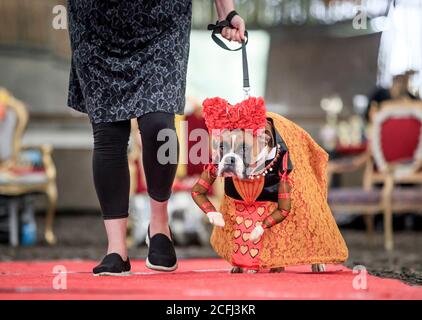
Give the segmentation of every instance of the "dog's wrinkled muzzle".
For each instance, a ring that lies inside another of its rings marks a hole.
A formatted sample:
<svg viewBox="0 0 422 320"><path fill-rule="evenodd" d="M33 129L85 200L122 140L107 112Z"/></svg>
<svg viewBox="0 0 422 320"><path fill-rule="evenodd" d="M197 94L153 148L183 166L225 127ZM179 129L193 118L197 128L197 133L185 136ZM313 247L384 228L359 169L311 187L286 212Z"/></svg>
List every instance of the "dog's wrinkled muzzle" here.
<svg viewBox="0 0 422 320"><path fill-rule="evenodd" d="M243 159L238 155L236 153L230 152L223 156L218 166L218 170L217 172L218 176L228 177L232 176L236 176L240 179L244 179L246 177L245 170L245 166L243 162Z"/></svg>

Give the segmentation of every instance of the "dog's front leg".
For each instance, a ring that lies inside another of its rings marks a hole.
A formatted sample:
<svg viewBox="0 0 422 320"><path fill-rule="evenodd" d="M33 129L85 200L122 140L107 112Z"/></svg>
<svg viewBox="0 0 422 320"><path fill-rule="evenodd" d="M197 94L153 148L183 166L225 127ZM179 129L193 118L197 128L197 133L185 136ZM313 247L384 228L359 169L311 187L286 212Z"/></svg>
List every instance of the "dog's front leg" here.
<svg viewBox="0 0 422 320"><path fill-rule="evenodd" d="M244 272L243 268L235 266L230 270L230 273L242 273Z"/></svg>

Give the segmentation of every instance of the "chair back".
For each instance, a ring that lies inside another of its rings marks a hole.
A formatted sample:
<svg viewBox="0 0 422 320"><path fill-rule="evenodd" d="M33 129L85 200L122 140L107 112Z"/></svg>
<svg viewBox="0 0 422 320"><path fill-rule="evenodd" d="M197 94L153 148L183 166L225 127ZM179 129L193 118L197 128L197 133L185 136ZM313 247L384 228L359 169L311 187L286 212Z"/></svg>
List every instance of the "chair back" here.
<svg viewBox="0 0 422 320"><path fill-rule="evenodd" d="M17 156L20 150L22 137L28 120L28 114L24 105L12 96L4 89L0 87L0 168L16 161Z"/></svg>
<svg viewBox="0 0 422 320"><path fill-rule="evenodd" d="M381 107L380 111L375 116L372 131L371 147L375 163L377 167L381 172L385 171L390 167L401 168L400 172L410 174L418 170L422 162L422 102L396 101L394 103L390 103Z"/></svg>

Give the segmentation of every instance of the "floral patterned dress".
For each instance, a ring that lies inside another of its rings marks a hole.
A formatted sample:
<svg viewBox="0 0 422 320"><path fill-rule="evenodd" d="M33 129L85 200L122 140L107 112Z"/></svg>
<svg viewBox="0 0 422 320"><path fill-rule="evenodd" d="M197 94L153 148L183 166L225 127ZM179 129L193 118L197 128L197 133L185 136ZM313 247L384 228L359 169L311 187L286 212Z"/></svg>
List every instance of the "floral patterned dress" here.
<svg viewBox="0 0 422 320"><path fill-rule="evenodd" d="M71 108L87 114L93 123L112 122L139 117L146 113L157 111L182 114L184 107L187 64L189 51L189 39L191 24L191 0L68 0L69 30L72 56L69 87L68 104Z"/></svg>

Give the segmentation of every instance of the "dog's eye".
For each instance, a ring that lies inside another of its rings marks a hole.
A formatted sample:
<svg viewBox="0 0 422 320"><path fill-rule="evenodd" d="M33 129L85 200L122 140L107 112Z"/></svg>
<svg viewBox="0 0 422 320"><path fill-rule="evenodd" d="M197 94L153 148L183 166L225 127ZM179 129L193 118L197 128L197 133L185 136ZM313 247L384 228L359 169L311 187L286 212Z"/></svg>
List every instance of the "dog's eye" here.
<svg viewBox="0 0 422 320"><path fill-rule="evenodd" d="M220 156L223 156L224 154L225 146L222 142L219 147L219 152Z"/></svg>
<svg viewBox="0 0 422 320"><path fill-rule="evenodd" d="M230 145L226 142L222 142L220 145L220 150L227 149L225 150L230 150Z"/></svg>
<svg viewBox="0 0 422 320"><path fill-rule="evenodd" d="M246 145L245 144L244 149L245 154L249 154L251 151L251 146L250 145Z"/></svg>

